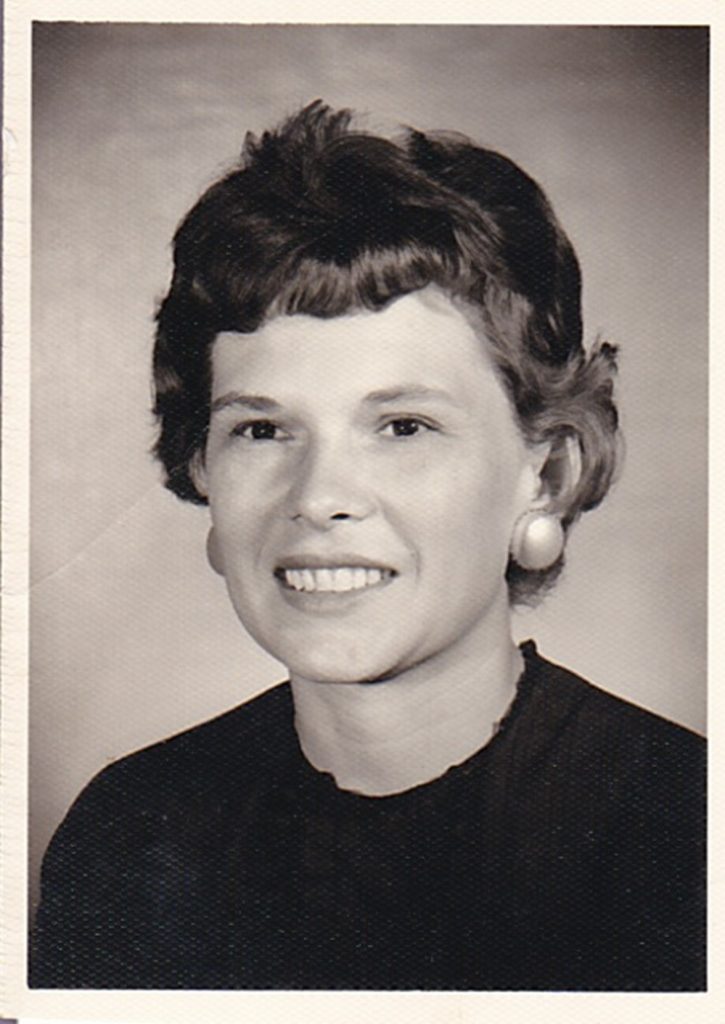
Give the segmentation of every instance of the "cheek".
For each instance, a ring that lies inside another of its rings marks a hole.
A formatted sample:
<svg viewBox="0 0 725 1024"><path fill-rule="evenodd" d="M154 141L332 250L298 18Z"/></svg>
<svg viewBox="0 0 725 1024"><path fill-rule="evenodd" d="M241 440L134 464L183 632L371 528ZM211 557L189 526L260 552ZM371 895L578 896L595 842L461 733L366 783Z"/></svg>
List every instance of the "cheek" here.
<svg viewBox="0 0 725 1024"><path fill-rule="evenodd" d="M442 521L454 521L465 530L478 531L483 523L491 524L508 519L517 502L516 495L516 473L505 462L482 456L465 459L451 458L448 463L430 474L423 485L427 505L432 514Z"/></svg>
<svg viewBox="0 0 725 1024"><path fill-rule="evenodd" d="M259 518L267 515L277 500L276 496L279 491L279 484L275 482L275 476L264 467L251 461L242 467L234 459L220 459L208 476L208 492L210 508L215 525L232 529L247 522L250 524Z"/></svg>
<svg viewBox="0 0 725 1024"><path fill-rule="evenodd" d="M449 472L447 481L439 480L437 486L431 488L427 505L426 530L428 538L428 551L434 555L437 561L446 562L466 576L468 568L475 573L483 570L503 572L507 563L511 534L518 511L519 499L516 474L511 471L511 467L502 463L477 460L468 465L459 465Z"/></svg>
<svg viewBox="0 0 725 1024"><path fill-rule="evenodd" d="M265 507L259 503L254 493L235 489L231 491L221 489L210 493L210 511L216 537L225 565L225 575L245 577L245 568L254 562L264 543L265 524L269 522L269 516Z"/></svg>

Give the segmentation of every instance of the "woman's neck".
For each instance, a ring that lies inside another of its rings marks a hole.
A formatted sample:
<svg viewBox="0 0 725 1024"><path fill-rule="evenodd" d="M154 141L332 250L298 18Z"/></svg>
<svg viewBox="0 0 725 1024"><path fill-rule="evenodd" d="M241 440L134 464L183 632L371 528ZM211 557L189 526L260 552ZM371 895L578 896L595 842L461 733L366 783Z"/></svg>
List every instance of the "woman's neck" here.
<svg viewBox="0 0 725 1024"><path fill-rule="evenodd" d="M508 634L501 644L481 652L473 643L451 666L436 658L414 666L390 679L372 683L320 683L292 677L296 729L305 757L317 770L332 774L339 788L371 796L383 796L401 792L438 778L452 766L462 763L487 743L512 702L524 664L521 654Z"/></svg>

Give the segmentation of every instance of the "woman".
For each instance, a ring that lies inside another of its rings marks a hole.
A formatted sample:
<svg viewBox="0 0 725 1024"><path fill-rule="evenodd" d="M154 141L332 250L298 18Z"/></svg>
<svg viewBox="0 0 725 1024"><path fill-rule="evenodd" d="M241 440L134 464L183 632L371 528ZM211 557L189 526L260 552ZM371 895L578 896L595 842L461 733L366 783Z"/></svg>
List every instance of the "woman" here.
<svg viewBox="0 0 725 1024"><path fill-rule="evenodd" d="M159 312L154 366L160 457L173 493L211 508L208 555L248 632L289 669L289 680L243 707L119 762L97 776L76 803L48 849L31 982L38 987L574 989L695 990L703 985L702 741L689 732L605 693L511 640L510 605L533 598L552 584L562 567L566 533L580 514L602 501L614 473L617 447L613 348L582 349L579 263L539 187L510 161L457 135L409 133L397 143L351 130L349 112L334 113L318 101L262 139L247 139L242 165L204 194L176 232L174 280Z"/></svg>

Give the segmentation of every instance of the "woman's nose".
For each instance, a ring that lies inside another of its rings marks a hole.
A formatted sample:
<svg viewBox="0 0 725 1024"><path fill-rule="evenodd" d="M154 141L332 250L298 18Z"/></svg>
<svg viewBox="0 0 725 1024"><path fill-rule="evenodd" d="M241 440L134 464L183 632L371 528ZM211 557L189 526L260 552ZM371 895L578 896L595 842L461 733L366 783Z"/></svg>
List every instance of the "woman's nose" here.
<svg viewBox="0 0 725 1024"><path fill-rule="evenodd" d="M329 529L338 521L364 519L371 513L374 503L360 466L348 451L320 446L308 451L298 467L289 494L289 514L292 519L304 521L318 529Z"/></svg>

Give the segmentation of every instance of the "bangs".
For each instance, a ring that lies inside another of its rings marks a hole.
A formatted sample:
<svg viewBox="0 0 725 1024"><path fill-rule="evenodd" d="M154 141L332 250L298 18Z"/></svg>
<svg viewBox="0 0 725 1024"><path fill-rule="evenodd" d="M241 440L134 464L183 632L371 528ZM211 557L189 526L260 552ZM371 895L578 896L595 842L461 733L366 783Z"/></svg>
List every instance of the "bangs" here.
<svg viewBox="0 0 725 1024"><path fill-rule="evenodd" d="M379 311L394 299L434 284L453 292L453 283L460 277L460 261L454 253L449 254L413 242L400 247L362 251L352 259L342 262L305 257L279 291L265 313L265 319L280 315L305 314L323 318L339 316L354 310Z"/></svg>

